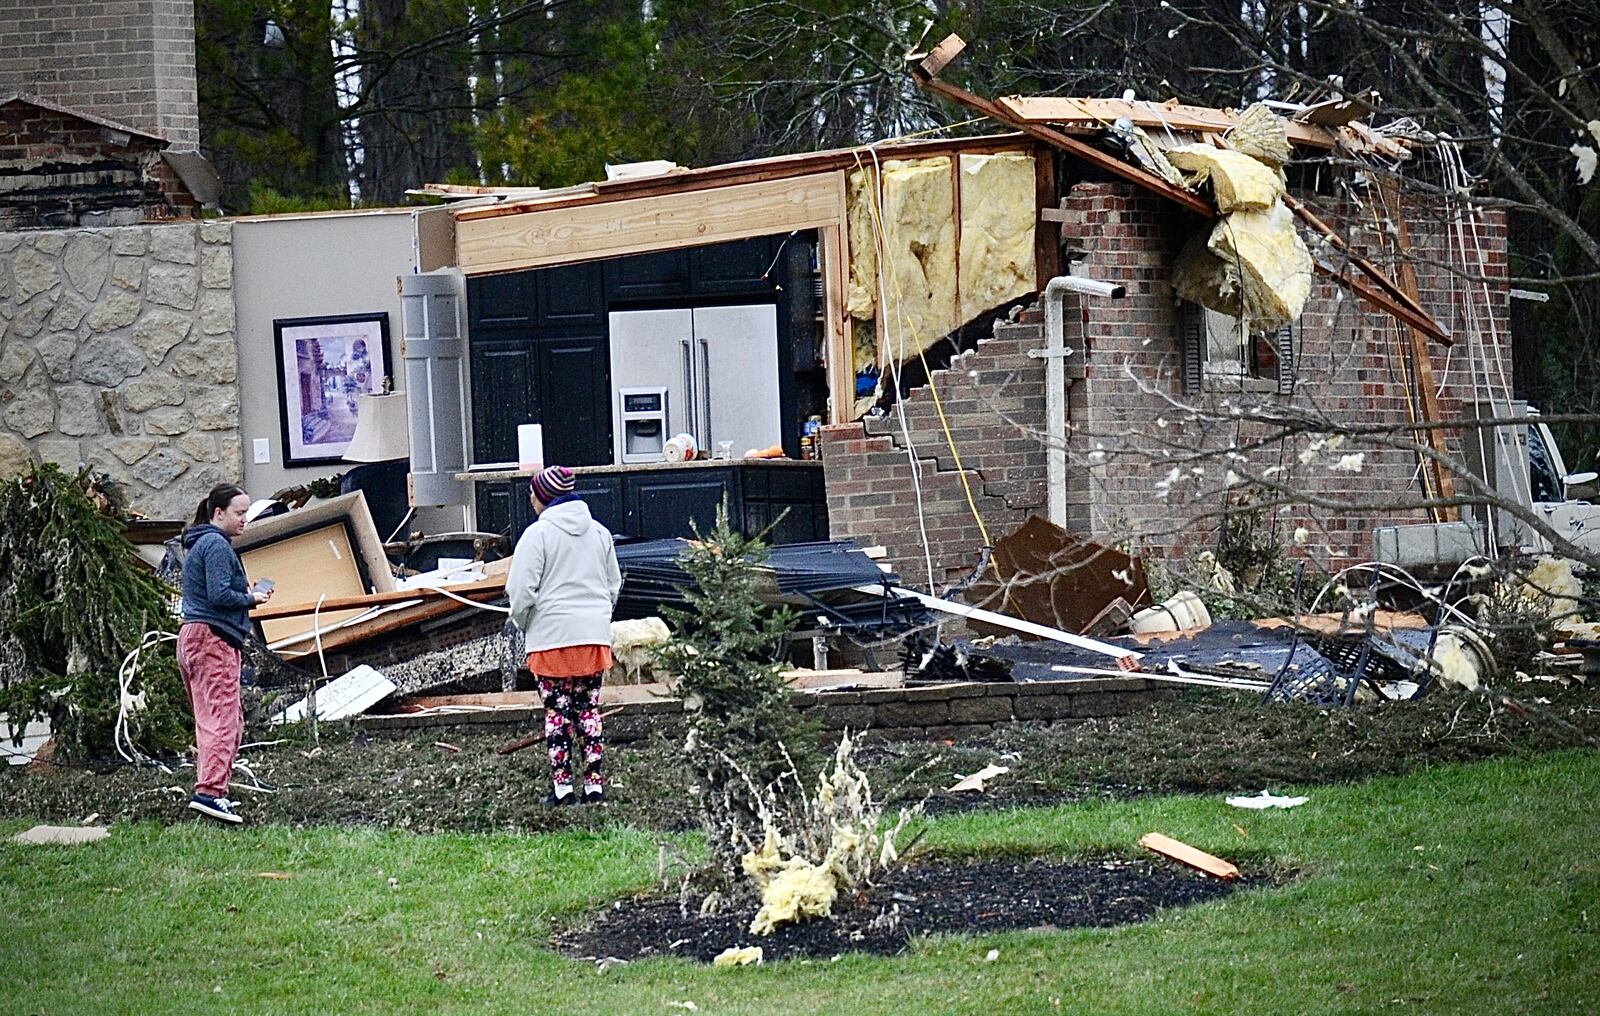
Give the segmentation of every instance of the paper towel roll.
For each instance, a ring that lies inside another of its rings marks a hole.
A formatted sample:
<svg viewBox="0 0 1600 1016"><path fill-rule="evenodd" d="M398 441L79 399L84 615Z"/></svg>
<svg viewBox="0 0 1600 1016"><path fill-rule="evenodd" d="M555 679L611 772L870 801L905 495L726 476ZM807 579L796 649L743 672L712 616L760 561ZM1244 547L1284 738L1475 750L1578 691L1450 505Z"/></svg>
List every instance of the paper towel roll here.
<svg viewBox="0 0 1600 1016"><path fill-rule="evenodd" d="M545 464L542 441L542 424L524 424L517 427L518 459L519 469L543 469Z"/></svg>

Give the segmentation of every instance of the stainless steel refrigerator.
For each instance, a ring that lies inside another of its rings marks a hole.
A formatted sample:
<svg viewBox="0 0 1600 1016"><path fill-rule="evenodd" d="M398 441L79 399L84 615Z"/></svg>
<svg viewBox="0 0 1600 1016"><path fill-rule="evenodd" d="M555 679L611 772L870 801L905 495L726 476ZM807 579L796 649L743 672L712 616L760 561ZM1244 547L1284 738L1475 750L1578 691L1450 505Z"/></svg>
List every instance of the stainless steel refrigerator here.
<svg viewBox="0 0 1600 1016"><path fill-rule="evenodd" d="M665 387L666 437L686 432L692 434L703 454L714 454L720 442L730 442L732 455L781 443L783 431L779 403L779 362L776 306L770 304L613 312L609 316L609 333L615 463L624 463L623 390Z"/></svg>

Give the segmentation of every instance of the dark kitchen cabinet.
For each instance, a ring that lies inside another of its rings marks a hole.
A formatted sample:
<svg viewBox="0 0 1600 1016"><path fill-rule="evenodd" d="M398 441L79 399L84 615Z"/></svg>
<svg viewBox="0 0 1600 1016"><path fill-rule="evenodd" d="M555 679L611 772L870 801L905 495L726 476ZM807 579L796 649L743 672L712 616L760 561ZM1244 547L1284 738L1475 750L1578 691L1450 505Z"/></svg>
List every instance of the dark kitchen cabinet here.
<svg viewBox="0 0 1600 1016"><path fill-rule="evenodd" d="M611 472L579 472L576 490L590 506L591 513L620 538L690 538L697 525L702 533L714 527L717 509L726 498L732 527L753 535L782 517L769 536L769 543L782 544L829 539L822 466L761 466L735 462L725 466L679 467ZM489 532L507 532L514 540L535 517L527 499L527 480L518 479L477 482L478 529Z"/></svg>
<svg viewBox="0 0 1600 1016"><path fill-rule="evenodd" d="M656 299L685 296L690 292L691 275L689 249L671 250L611 259L604 262L606 277L606 294L610 299L623 300Z"/></svg>
<svg viewBox="0 0 1600 1016"><path fill-rule="evenodd" d="M602 335L548 339L537 343L541 412L537 419L542 423L545 462L575 467L609 464L612 460L611 416L608 395L610 385L606 341Z"/></svg>
<svg viewBox="0 0 1600 1016"><path fill-rule="evenodd" d="M517 457L516 425L539 420L541 404L540 369L536 347L526 341L481 341L473 344L470 350L472 403L475 415L473 430L473 461L491 463L501 462L514 463Z"/></svg>

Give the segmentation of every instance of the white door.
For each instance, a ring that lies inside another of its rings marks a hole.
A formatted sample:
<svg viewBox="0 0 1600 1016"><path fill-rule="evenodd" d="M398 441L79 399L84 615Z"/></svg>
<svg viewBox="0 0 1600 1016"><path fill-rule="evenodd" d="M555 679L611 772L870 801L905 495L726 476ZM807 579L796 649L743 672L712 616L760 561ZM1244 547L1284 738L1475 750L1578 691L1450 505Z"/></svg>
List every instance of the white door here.
<svg viewBox="0 0 1600 1016"><path fill-rule="evenodd" d="M404 366L410 433L410 503L415 506L465 505L471 501L470 485L454 478L467 468L466 436L468 411L465 332L462 324L466 282L460 272L454 269L432 273L399 276L402 307L401 355Z"/></svg>

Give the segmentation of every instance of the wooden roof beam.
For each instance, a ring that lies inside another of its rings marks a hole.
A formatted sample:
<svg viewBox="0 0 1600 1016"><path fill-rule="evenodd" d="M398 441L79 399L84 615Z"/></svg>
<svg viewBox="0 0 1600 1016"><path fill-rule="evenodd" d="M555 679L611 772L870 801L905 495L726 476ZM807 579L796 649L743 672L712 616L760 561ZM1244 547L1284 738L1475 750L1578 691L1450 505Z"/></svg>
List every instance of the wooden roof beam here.
<svg viewBox="0 0 1600 1016"><path fill-rule="evenodd" d="M966 44L958 35L952 34L944 39L924 58L912 67L912 76L923 89L1064 151L1096 167L1169 199L1207 218L1215 218L1216 210L1205 199L1138 166L1124 162L1052 127L1021 121L996 102L981 97L939 79L936 74L956 59Z"/></svg>

